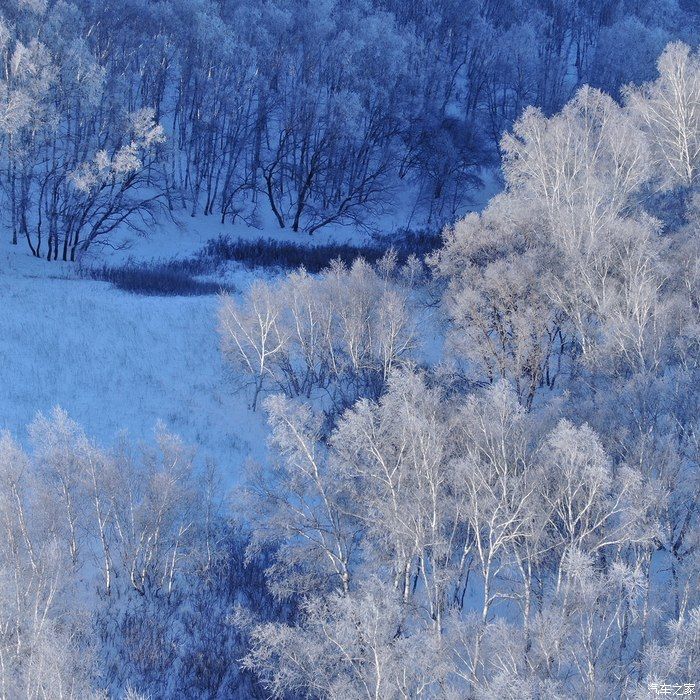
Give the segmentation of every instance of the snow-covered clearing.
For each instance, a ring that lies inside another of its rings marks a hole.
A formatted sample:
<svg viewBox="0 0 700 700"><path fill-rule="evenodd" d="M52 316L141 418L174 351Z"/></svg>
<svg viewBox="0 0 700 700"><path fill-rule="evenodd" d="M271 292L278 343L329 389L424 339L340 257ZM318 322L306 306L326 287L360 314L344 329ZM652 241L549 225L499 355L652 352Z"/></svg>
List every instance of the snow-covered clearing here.
<svg viewBox="0 0 700 700"><path fill-rule="evenodd" d="M124 430L134 439L149 441L158 420L197 449L200 459L213 458L219 463L228 483L235 483L246 460L265 458L267 429L262 411L251 413L245 393L237 393L231 369L222 362L216 328L217 296L141 296L122 291L108 283L80 277L76 264L33 259L23 241L16 246L9 245L7 234L0 243L0 426L25 442L27 425L38 411L46 412L58 404L96 440L107 446ZM367 242L367 233L350 227L332 226L312 237L278 229L271 217L255 227L240 223L223 225L214 217L180 215L176 221L160 224L147 238L126 234L113 238L115 248L94 246L84 264L96 266L186 258L195 254L211 239L224 235L316 244L327 242ZM254 276L276 274L269 271L250 271L231 263L216 279L243 291ZM386 216L378 225L388 233L400 227L400 220ZM490 178L488 190L498 187ZM478 201L473 208L480 209L484 202Z"/></svg>
<svg viewBox="0 0 700 700"><path fill-rule="evenodd" d="M0 427L25 440L27 424L36 413L60 405L97 440L108 445L122 429L134 438L150 440L157 420L197 448L200 456L217 459L228 480L235 481L246 458L262 456L265 445L263 416L249 412L244 395L234 393L229 371L222 363L216 330L216 296L178 297L139 296L123 292L104 282L78 279L73 265L32 259L22 246L5 246L0 257L0 385L3 397L0 403ZM238 278L250 274L241 271Z"/></svg>

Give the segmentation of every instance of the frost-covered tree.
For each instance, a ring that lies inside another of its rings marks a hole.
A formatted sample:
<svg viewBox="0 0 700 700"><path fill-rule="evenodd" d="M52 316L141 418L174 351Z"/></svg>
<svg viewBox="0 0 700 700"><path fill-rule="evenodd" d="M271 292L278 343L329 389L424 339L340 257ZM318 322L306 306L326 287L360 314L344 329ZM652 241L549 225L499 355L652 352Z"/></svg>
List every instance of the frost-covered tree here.
<svg viewBox="0 0 700 700"><path fill-rule="evenodd" d="M657 63L659 77L637 89L631 87L625 95L630 110L643 127L650 143L661 184L667 188L682 187L687 189L696 183L700 166L700 74L700 60L695 52L686 44L678 42L667 45Z"/></svg>
<svg viewBox="0 0 700 700"><path fill-rule="evenodd" d="M443 301L450 323L447 336L449 357L458 361L465 358L467 366L462 369L471 381L478 383L507 379L515 384L519 394L529 406L542 387L554 388L561 371L566 369L571 349L571 330L564 313L548 296L547 290L554 283L560 262L548 247L541 242L541 224L519 203L497 198L482 215L472 214L444 231L442 248L431 259L432 268L446 285Z"/></svg>
<svg viewBox="0 0 700 700"><path fill-rule="evenodd" d="M472 191L480 186L484 167L495 163L501 137L531 104L552 116L587 81L616 95L625 83L651 79L655 55L667 40L692 38L698 14L669 0L611 3L588 0L528 3L443 0L433 3L386 0L361 3L244 0L235 6L198 0L165 0L155 5L134 0L115 7L103 2L46 3L10 0L3 5L0 35L0 180L14 242L24 237L38 256L63 256L65 220L64 199L74 199L71 174L88 168L103 150L112 158L128 143L123 127L125 116L148 108L165 131L166 142L157 149L157 165L145 159L146 186L131 189L132 204L160 195L169 208L228 221L269 218L285 229L315 233L332 224L377 228L373 219L395 205L400 191L412 225L441 226L463 212ZM656 155L674 169L663 152L674 135L658 133ZM654 82L658 106L670 89L668 65L665 85ZM96 213L81 240L85 243L101 214ZM138 214L123 220L138 225ZM65 257L71 258L71 231Z"/></svg>
<svg viewBox="0 0 700 700"><path fill-rule="evenodd" d="M291 397L299 396L320 398L330 413L340 411L362 396L377 398L385 387L392 370L409 365L413 361L418 344L417 333L418 306L404 276L397 273L395 256L390 252L374 268L359 258L348 268L337 260L315 278L301 269L282 280L253 282L241 301L227 295L222 297L219 313L219 329L224 355L234 366L240 369L253 387L252 406L254 410L262 391L278 390Z"/></svg>

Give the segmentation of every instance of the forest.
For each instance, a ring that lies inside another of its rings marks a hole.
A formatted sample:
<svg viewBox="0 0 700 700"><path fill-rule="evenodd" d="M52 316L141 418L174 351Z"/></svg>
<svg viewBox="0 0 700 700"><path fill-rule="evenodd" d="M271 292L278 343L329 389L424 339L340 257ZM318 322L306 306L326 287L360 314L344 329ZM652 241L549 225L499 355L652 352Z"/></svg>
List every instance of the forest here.
<svg viewBox="0 0 700 700"><path fill-rule="evenodd" d="M266 231L281 258L304 246L297 263L234 273L234 284L214 284L216 341L225 369L220 382L252 420L263 415L267 440L265 459L243 459L234 445L211 458L173 432L166 410L149 440L98 440L64 409L38 406L25 435L0 434L0 698L218 698L599 700L700 694L700 7L692 0L122 0L0 0L0 236L31 268L30 283L44 286L57 269L70 283L127 231L141 238L179 218ZM316 244L342 229L352 233L340 256L321 265ZM407 215L395 243L381 222L397 208ZM496 189L485 207L473 203L490 182ZM44 362L69 365L76 359L44 352ZM94 280L95 297L115 291ZM16 342L13 353L35 351Z"/></svg>

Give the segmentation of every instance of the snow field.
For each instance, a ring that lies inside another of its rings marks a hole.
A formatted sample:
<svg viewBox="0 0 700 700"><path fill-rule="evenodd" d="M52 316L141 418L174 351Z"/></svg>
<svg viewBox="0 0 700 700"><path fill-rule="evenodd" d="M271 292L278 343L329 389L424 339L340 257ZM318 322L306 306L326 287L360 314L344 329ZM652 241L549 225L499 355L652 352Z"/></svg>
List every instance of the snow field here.
<svg viewBox="0 0 700 700"><path fill-rule="evenodd" d="M26 427L37 411L46 412L58 404L83 426L87 434L103 444L110 444L121 430L126 430L131 438L150 441L158 419L197 449L200 458L216 458L227 480L235 481L246 458L263 456L265 428L262 413L251 414L244 394L235 394L230 370L222 364L216 327L217 297L154 297L133 295L113 288L109 283L71 278L65 268L54 269L58 276L51 275L53 265L37 261L41 279L15 271L0 273L0 429L7 429L25 442Z"/></svg>

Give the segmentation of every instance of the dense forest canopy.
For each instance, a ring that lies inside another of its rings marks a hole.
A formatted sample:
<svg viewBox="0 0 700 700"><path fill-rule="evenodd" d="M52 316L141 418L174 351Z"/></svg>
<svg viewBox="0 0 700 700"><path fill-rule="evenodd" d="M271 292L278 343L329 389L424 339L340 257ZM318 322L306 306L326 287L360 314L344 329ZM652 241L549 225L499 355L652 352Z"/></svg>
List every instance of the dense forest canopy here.
<svg viewBox="0 0 700 700"><path fill-rule="evenodd" d="M623 89L623 102L586 85L552 117L531 106L500 142L505 188L481 214L473 213L444 230L443 247L426 260L431 280L422 279L414 261L399 268L391 252L373 269L359 260L350 269L335 265L314 278L302 273L253 285L242 298L224 297L219 315L224 354L248 377L253 409L263 393L279 463L256 471L248 492L253 546L274 545L267 586L281 597L296 594L304 603L294 622L254 625L245 668L256 670L275 695L299 692L326 697L449 697L570 698L648 697L649 687L691 684L700 668L698 589L700 470L698 460L698 199L700 180L700 57L678 41L661 52L656 80ZM434 342L427 330L435 293L440 295L445 346L440 364L425 363L419 346Z"/></svg>
<svg viewBox="0 0 700 700"><path fill-rule="evenodd" d="M652 79L656 57L671 38L692 41L700 25L700 14L694 2L678 5L672 0L483 0L312 2L305 0L126 0L116 3L92 1L5 0L0 13L0 181L4 219L15 242L22 240L39 257L70 259L124 225L143 230L169 209L219 217L222 221L270 219L283 228L312 233L332 223L375 226L379 215L397 207L405 209L407 224L438 228L463 211L486 169L498 162L500 138L527 105L539 106L547 115L559 110L583 82L618 96L624 84Z"/></svg>
<svg viewBox="0 0 700 700"><path fill-rule="evenodd" d="M269 423L269 458L248 465L228 495L221 475L237 463L234 445L219 465L206 461L160 424L153 445L98 445L61 409L34 418L26 446L4 433L0 443L0 698L387 698L636 699L695 692L700 676L700 76L697 32L700 13L695 2L574 0L397 2L201 1L48 3L16 0L1 7L0 176L8 236L40 257L72 259L122 226L145 229L170 210L253 222L265 209L278 226L311 233L333 222L368 226L399 196L426 226L445 225L439 248L430 254L333 263L318 273L261 274L218 298L218 333L232 393ZM482 211L459 215L483 170L499 164L503 188Z"/></svg>

